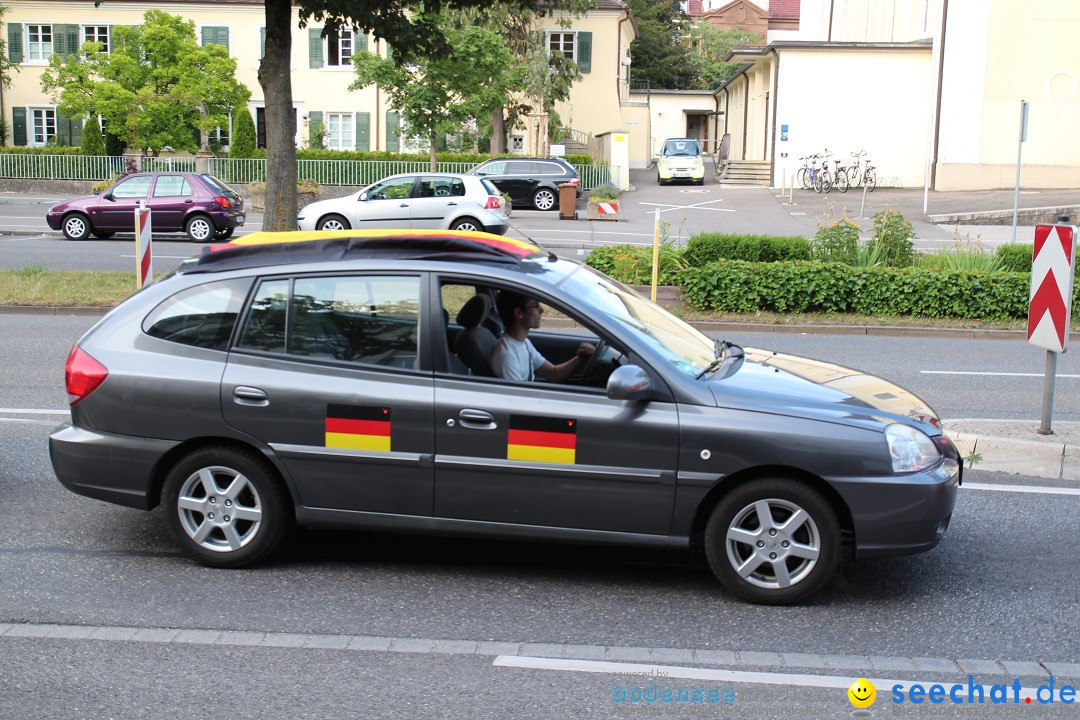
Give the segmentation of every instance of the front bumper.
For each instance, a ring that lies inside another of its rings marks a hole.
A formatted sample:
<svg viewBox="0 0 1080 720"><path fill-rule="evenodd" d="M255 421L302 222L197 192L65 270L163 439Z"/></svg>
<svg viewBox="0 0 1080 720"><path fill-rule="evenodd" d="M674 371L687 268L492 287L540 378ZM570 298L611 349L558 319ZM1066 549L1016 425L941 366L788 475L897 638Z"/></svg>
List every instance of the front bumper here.
<svg viewBox="0 0 1080 720"><path fill-rule="evenodd" d="M64 213L59 213L49 212L46 216L47 223L52 230L60 230Z"/></svg>
<svg viewBox="0 0 1080 720"><path fill-rule="evenodd" d="M63 486L75 493L117 504L145 510L152 509L158 501L153 482L154 469L162 457L180 443L173 441L104 433L64 424L55 429L50 435L49 450L54 472Z"/></svg>
<svg viewBox="0 0 1080 720"><path fill-rule="evenodd" d="M705 173L704 164L694 167L666 167L662 165L658 165L658 174L661 180L698 180L703 179Z"/></svg>

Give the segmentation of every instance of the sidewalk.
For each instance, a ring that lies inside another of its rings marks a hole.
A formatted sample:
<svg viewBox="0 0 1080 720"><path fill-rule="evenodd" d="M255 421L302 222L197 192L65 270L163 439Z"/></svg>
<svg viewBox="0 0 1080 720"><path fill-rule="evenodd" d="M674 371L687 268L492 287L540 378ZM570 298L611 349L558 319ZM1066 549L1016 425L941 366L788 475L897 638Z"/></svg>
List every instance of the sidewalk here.
<svg viewBox="0 0 1080 720"><path fill-rule="evenodd" d="M962 457L981 456L973 465L975 471L1001 472L1069 482L1080 482L1080 422L1051 422L1052 435L1037 435L1038 421L1024 422L988 419L957 419L943 421L946 434L954 441Z"/></svg>

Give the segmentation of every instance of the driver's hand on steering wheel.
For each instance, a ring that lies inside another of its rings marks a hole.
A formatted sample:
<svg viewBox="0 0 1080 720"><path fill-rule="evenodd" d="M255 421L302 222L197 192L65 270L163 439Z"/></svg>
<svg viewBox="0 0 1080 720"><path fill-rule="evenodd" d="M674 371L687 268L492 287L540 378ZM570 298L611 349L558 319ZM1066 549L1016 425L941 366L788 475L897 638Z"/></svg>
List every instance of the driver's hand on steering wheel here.
<svg viewBox="0 0 1080 720"><path fill-rule="evenodd" d="M592 343L582 342L579 346L576 352L576 357L581 358L587 358L592 356L596 348Z"/></svg>

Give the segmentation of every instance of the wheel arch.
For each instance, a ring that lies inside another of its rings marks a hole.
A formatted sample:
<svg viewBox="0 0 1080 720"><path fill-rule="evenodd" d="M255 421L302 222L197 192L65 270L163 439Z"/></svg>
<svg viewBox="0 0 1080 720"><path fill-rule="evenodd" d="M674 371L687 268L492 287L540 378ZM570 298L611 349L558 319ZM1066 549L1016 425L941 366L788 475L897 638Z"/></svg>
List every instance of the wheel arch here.
<svg viewBox="0 0 1080 720"><path fill-rule="evenodd" d="M782 465L767 465L746 468L717 481L699 503L691 523L690 534L690 548L696 552L704 550L704 538L707 523L712 512L724 495L737 488L759 479L770 478L786 478L802 483L821 494L836 513L841 532L841 545L843 553L851 553L855 546L854 524L850 509L847 504L833 486L819 476L798 468Z"/></svg>

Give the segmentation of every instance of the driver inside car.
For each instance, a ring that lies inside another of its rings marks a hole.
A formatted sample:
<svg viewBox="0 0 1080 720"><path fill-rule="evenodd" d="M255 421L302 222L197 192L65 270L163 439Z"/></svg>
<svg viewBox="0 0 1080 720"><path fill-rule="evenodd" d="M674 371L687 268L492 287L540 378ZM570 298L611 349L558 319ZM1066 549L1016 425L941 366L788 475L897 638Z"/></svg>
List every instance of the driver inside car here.
<svg viewBox="0 0 1080 720"><path fill-rule="evenodd" d="M490 356L490 365L496 376L505 379L521 381L533 381L537 375L552 382L564 383L596 349L592 343L581 342L573 358L557 365L553 364L537 351L528 337L529 331L540 327L543 312L539 301L511 291L501 290L496 301L496 307L505 327L505 331L497 342Z"/></svg>

